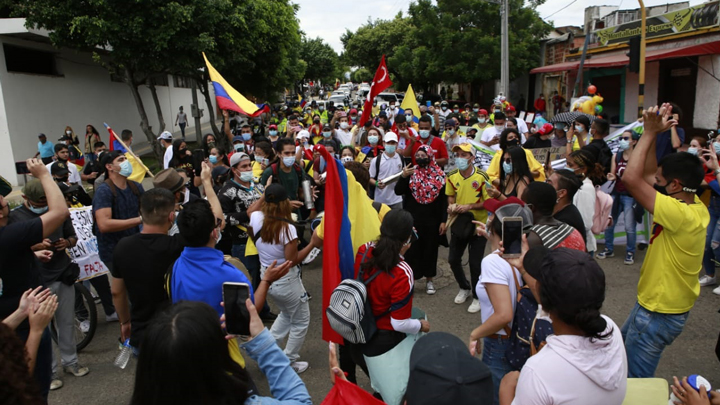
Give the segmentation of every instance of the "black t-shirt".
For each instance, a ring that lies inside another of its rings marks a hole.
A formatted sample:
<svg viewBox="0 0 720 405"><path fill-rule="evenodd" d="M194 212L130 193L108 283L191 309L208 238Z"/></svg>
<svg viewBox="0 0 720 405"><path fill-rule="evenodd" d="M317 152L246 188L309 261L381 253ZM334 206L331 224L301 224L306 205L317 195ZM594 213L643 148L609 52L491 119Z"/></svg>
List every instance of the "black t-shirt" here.
<svg viewBox="0 0 720 405"><path fill-rule="evenodd" d="M528 139L523 146L525 149L548 148L552 147L552 142L550 139L542 140L539 136L533 135L528 138Z"/></svg>
<svg viewBox="0 0 720 405"><path fill-rule="evenodd" d="M100 163L96 160L95 161L91 161L86 163L83 169L83 174L85 175L89 175L95 172L98 173L98 177L101 173L103 168L102 167ZM96 179L89 179L87 180L89 184L94 184L94 183Z"/></svg>
<svg viewBox="0 0 720 405"><path fill-rule="evenodd" d="M119 241L114 250L113 257L112 276L124 280L131 306L131 339L130 344L135 347L139 347L145 330L155 313L170 304L165 288L165 273L180 255L184 247L184 243L179 235L171 236L164 234L144 234L141 233L126 237Z"/></svg>
<svg viewBox="0 0 720 405"><path fill-rule="evenodd" d="M0 320L4 319L17 309L21 296L27 289L40 286L39 275L37 269L39 261L31 250L31 246L43 241L43 227L41 218L35 218L30 220L11 224L0 228L0 292ZM29 329L29 325L26 319L17 330Z"/></svg>
<svg viewBox="0 0 720 405"><path fill-rule="evenodd" d="M554 218L559 221L563 222L571 226L577 230L582 236L584 241L587 242L586 239L587 235L582 216L577 208L574 204L570 204L566 206L566 207L554 214Z"/></svg>

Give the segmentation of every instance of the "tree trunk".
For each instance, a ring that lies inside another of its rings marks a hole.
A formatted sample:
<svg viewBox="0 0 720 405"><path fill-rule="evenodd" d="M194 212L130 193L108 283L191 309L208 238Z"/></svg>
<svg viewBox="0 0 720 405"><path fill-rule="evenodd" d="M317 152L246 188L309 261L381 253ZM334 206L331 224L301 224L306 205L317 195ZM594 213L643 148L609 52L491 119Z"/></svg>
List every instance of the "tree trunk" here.
<svg viewBox="0 0 720 405"><path fill-rule="evenodd" d="M165 123L164 118L159 100L155 86L149 77L146 82L148 87L149 87L157 114L159 124L159 128L157 130L158 135L165 130ZM158 156L164 156L161 146L155 134L153 134L152 145L153 149Z"/></svg>
<svg viewBox="0 0 720 405"><path fill-rule="evenodd" d="M209 90L206 79L202 78L199 80L194 79L197 83L200 91L203 96L206 103L208 113L210 122L216 142L220 146L221 146L227 150L228 146L226 137L217 126L215 120L215 110L210 97Z"/></svg>
<svg viewBox="0 0 720 405"><path fill-rule="evenodd" d="M135 81L132 73L126 68L124 72L125 74L125 81L130 88L136 104L141 120L140 125L148 140L151 145L156 141L156 136L152 133L142 99L139 93L137 81ZM161 162L163 157L158 150L153 147L152 149L159 162Z"/></svg>

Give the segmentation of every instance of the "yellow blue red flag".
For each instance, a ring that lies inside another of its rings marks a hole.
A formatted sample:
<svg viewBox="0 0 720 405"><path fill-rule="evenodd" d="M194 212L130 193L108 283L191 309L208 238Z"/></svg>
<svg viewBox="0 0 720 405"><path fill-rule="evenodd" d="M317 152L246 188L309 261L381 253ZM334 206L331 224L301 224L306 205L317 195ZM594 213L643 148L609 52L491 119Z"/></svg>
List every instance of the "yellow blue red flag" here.
<svg viewBox="0 0 720 405"><path fill-rule="evenodd" d="M235 111L244 115L253 116L259 109L257 105L246 98L231 86L227 82L210 63L204 53L202 54L207 66L209 75L212 82L218 107L223 110L228 110Z"/></svg>

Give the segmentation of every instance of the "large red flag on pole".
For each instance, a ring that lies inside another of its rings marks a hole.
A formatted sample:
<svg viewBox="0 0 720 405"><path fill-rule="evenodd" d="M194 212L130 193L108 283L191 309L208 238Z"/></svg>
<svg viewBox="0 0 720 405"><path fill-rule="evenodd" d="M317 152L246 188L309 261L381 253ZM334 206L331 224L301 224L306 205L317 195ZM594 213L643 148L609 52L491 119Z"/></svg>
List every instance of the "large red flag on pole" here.
<svg viewBox="0 0 720 405"><path fill-rule="evenodd" d="M371 113L375 97L393 84L390 79L385 60L385 55L383 55L379 66L376 72L364 105L364 106L362 115L357 127L362 127L369 118Z"/></svg>

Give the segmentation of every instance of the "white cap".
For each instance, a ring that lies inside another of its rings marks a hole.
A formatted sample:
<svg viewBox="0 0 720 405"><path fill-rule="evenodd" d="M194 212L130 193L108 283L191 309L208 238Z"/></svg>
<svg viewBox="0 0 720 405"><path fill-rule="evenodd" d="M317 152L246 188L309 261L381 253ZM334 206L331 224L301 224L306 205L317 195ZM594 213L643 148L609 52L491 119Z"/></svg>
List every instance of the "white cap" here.
<svg viewBox="0 0 720 405"><path fill-rule="evenodd" d="M299 131L296 137L297 139L304 138L308 138L309 140L310 135L308 131L306 130L303 130Z"/></svg>
<svg viewBox="0 0 720 405"><path fill-rule="evenodd" d="M235 152L230 158L230 166L233 167L239 163L243 160L250 160L250 156L243 152Z"/></svg>
<svg viewBox="0 0 720 405"><path fill-rule="evenodd" d="M398 136L393 132L387 132L384 136L383 141L386 142L392 142L390 141L398 142Z"/></svg>
<svg viewBox="0 0 720 405"><path fill-rule="evenodd" d="M158 136L157 140L162 140L160 139L167 140L172 140L173 138L173 134L168 131L164 131Z"/></svg>

